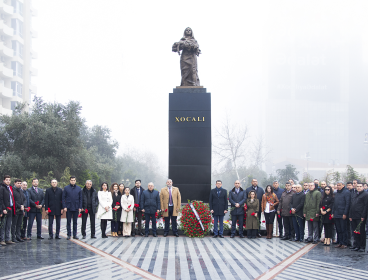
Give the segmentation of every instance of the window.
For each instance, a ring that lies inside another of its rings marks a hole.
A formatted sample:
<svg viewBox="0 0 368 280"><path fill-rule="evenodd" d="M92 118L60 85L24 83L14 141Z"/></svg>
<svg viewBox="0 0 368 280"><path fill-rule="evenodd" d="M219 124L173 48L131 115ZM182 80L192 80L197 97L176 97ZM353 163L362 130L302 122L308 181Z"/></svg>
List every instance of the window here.
<svg viewBox="0 0 368 280"><path fill-rule="evenodd" d="M23 70L23 65L18 62L12 61L12 65L13 73L14 76L17 76L22 78L23 74L22 76Z"/></svg>
<svg viewBox="0 0 368 280"><path fill-rule="evenodd" d="M14 56L16 56L22 58L23 58L23 45L21 44L17 41L12 41L12 48L14 52Z"/></svg>
<svg viewBox="0 0 368 280"><path fill-rule="evenodd" d="M11 87L13 91L13 96L17 96L21 98L22 98L22 84L21 84L18 82L11 82Z"/></svg>
<svg viewBox="0 0 368 280"><path fill-rule="evenodd" d="M14 30L14 35L19 35L22 39L23 37L23 24L20 20L16 19L12 19L12 27Z"/></svg>
<svg viewBox="0 0 368 280"><path fill-rule="evenodd" d="M21 3L17 0L12 0L12 5L14 8L14 12L19 14L23 16L23 4Z"/></svg>

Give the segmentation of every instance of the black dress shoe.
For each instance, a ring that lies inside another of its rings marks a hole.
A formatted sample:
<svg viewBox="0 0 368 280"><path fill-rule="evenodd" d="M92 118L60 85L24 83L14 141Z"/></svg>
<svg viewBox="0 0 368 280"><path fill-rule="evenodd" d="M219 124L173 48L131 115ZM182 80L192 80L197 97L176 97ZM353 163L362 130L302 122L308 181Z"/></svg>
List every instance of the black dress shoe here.
<svg viewBox="0 0 368 280"><path fill-rule="evenodd" d="M146 234L145 233L145 237L148 237L150 235Z"/></svg>
<svg viewBox="0 0 368 280"><path fill-rule="evenodd" d="M15 239L13 239L12 242L17 243L18 243L20 242Z"/></svg>
<svg viewBox="0 0 368 280"><path fill-rule="evenodd" d="M86 239L86 235L84 235L83 234L82 239Z"/></svg>
<svg viewBox="0 0 368 280"><path fill-rule="evenodd" d="M259 233L258 232L257 237L261 238L259 237L261 237L263 236Z"/></svg>
<svg viewBox="0 0 368 280"><path fill-rule="evenodd" d="M37 239L45 239L41 236L37 236Z"/></svg>
<svg viewBox="0 0 368 280"><path fill-rule="evenodd" d="M135 237L135 233L132 233L131 236L134 237Z"/></svg>
<svg viewBox="0 0 368 280"><path fill-rule="evenodd" d="M358 252L365 252L365 249L359 249Z"/></svg>
<svg viewBox="0 0 368 280"><path fill-rule="evenodd" d="M157 234L155 233L154 232L153 237L157 237Z"/></svg>
<svg viewBox="0 0 368 280"><path fill-rule="evenodd" d="M19 242L24 242L24 240L17 238L16 240Z"/></svg>
<svg viewBox="0 0 368 280"><path fill-rule="evenodd" d="M313 241L312 244L316 244L320 243L320 241Z"/></svg>
<svg viewBox="0 0 368 280"><path fill-rule="evenodd" d="M219 235L214 235L213 238L217 238L218 236Z"/></svg>
<svg viewBox="0 0 368 280"><path fill-rule="evenodd" d="M67 240L70 240L70 236L67 236Z"/></svg>
<svg viewBox="0 0 368 280"><path fill-rule="evenodd" d="M355 246L351 246L351 247L348 248L352 250L356 249L356 247Z"/></svg>
<svg viewBox="0 0 368 280"><path fill-rule="evenodd" d="M231 234L230 238L234 238L235 235L233 234Z"/></svg>
<svg viewBox="0 0 368 280"><path fill-rule="evenodd" d="M76 236L73 236L73 239L80 239Z"/></svg>
<svg viewBox="0 0 368 280"><path fill-rule="evenodd" d="M49 241L50 240L54 238L51 236L48 237Z"/></svg>
<svg viewBox="0 0 368 280"><path fill-rule="evenodd" d="M55 239L62 239L58 236L55 236Z"/></svg>
<svg viewBox="0 0 368 280"><path fill-rule="evenodd" d="M224 238L224 236L223 235L219 235L220 238Z"/></svg>
<svg viewBox="0 0 368 280"><path fill-rule="evenodd" d="M282 236L280 233L279 238L283 238L283 234Z"/></svg>
<svg viewBox="0 0 368 280"><path fill-rule="evenodd" d="M286 237L281 238L281 240L289 240L289 238L285 236Z"/></svg>
<svg viewBox="0 0 368 280"><path fill-rule="evenodd" d="M179 234L177 233L175 233L174 236L179 237Z"/></svg>
<svg viewBox="0 0 368 280"><path fill-rule="evenodd" d="M143 236L144 236L144 234L142 232L138 235Z"/></svg>
<svg viewBox="0 0 368 280"><path fill-rule="evenodd" d="M102 238L108 238L108 236L107 235L103 235Z"/></svg>
<svg viewBox="0 0 368 280"><path fill-rule="evenodd" d="M295 241L295 238L290 238L289 241Z"/></svg>
<svg viewBox="0 0 368 280"><path fill-rule="evenodd" d="M245 238L245 236L243 235L238 236L241 238Z"/></svg>
<svg viewBox="0 0 368 280"><path fill-rule="evenodd" d="M91 239L96 239L96 237L97 236L93 235L92 234Z"/></svg>
<svg viewBox="0 0 368 280"><path fill-rule="evenodd" d="M357 248L351 250L354 251L359 251L361 249L357 247Z"/></svg>
<svg viewBox="0 0 368 280"><path fill-rule="evenodd" d="M164 235L162 236L167 237L168 233L164 233Z"/></svg>

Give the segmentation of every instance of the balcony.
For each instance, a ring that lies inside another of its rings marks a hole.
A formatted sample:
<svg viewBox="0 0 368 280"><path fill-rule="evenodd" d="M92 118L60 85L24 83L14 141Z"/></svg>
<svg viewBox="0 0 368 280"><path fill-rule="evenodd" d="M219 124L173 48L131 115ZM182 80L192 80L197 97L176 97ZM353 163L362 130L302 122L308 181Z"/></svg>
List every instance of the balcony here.
<svg viewBox="0 0 368 280"><path fill-rule="evenodd" d="M7 4L2 1L0 2L0 6L1 12L2 10L5 14L12 15L13 15L14 11L14 8L11 6Z"/></svg>
<svg viewBox="0 0 368 280"><path fill-rule="evenodd" d="M8 88L4 86L4 82L3 80L1 84L0 82L0 93L3 98L12 98L13 96L13 92L11 88Z"/></svg>
<svg viewBox="0 0 368 280"><path fill-rule="evenodd" d="M13 76L13 70L9 68L8 68L2 63L0 63L0 76L7 78L12 78Z"/></svg>
<svg viewBox="0 0 368 280"><path fill-rule="evenodd" d="M37 59L38 57L38 53L36 51L32 50L31 51L31 55L32 59Z"/></svg>
<svg viewBox="0 0 368 280"><path fill-rule="evenodd" d="M13 28L12 28L8 26L1 20L0 21L0 33L4 35L10 36L14 36L14 32Z"/></svg>
<svg viewBox="0 0 368 280"><path fill-rule="evenodd" d="M30 30L32 38L37 38L38 36L38 32L36 31L32 28L30 28Z"/></svg>
<svg viewBox="0 0 368 280"><path fill-rule="evenodd" d="M30 83L29 88L32 93L33 94L37 94L37 86L36 86L32 84L31 85Z"/></svg>
<svg viewBox="0 0 368 280"><path fill-rule="evenodd" d="M10 58L14 57L13 56L13 52L14 53L13 49L10 48L4 45L4 42L0 42L0 52L1 54Z"/></svg>
<svg viewBox="0 0 368 280"><path fill-rule="evenodd" d="M38 76L38 70L36 68L30 67L30 71L32 76Z"/></svg>

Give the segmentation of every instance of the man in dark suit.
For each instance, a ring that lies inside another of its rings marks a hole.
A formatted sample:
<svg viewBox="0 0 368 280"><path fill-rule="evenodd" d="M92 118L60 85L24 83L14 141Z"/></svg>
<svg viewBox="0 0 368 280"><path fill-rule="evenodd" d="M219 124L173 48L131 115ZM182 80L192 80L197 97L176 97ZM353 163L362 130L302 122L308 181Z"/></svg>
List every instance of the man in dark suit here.
<svg viewBox="0 0 368 280"><path fill-rule="evenodd" d="M13 194L13 189L10 185L11 178L9 175L5 175L3 181L0 186L0 193L1 193L0 197L3 211L2 212L1 222L0 237L0 245L5 246L8 244L15 244L11 240L11 232L12 218L15 213L15 204Z"/></svg>
<svg viewBox="0 0 368 280"><path fill-rule="evenodd" d="M223 219L225 214L227 213L228 209L227 191L226 190L222 188L222 181L217 179L216 184L216 188L212 189L210 193L209 203L210 207L210 210L213 216L214 220L214 234L213 238L217 238L218 236L223 239ZM220 225L220 230L218 230L218 222Z"/></svg>
<svg viewBox="0 0 368 280"><path fill-rule="evenodd" d="M145 188L141 187L141 181L142 180L138 179L136 180L135 181L135 187L132 188L130 192L130 193L134 198L134 204L140 204L140 199L142 192L143 194L144 189ZM135 216L138 223L138 230L137 234L142 236L144 235L142 232L142 208L140 207L132 209L134 210L136 214ZM132 236L135 236L136 232L135 231L135 222L133 222L132 225Z"/></svg>
<svg viewBox="0 0 368 280"><path fill-rule="evenodd" d="M88 215L90 216L90 218L91 238L96 238L95 233L95 215L97 212L98 205L99 203L97 195L97 193L92 186L92 182L91 180L87 180L82 192L82 201L83 199L82 205L83 209L82 210L82 226L81 230L83 238L84 240L86 237L86 227Z"/></svg>
<svg viewBox="0 0 368 280"><path fill-rule="evenodd" d="M17 179L14 182L13 194L15 205L15 210L16 212L14 216L13 214L12 221L12 225L11 229L12 241L16 243L20 242L24 242L21 238L21 229L24 212L25 197L21 188L21 180Z"/></svg>
<svg viewBox="0 0 368 280"><path fill-rule="evenodd" d="M257 179L253 179L251 185L252 183L252 186L246 189L246 197L248 197L248 193L252 190L256 191L257 197L260 201L259 206L259 211L257 215L259 218L259 223L261 222L261 218L260 220L261 214L261 207L262 203L261 203L264 192L265 193L263 188L260 187L259 188ZM261 237L260 231L258 229L258 233L257 236L260 237Z"/></svg>
<svg viewBox="0 0 368 280"><path fill-rule="evenodd" d="M60 231L60 227L61 215L63 214L62 201L62 189L58 187L57 186L58 182L54 178L51 182L52 187L46 190L45 197L45 211L47 212L49 223L49 238L47 239L53 239L53 225L54 217L55 215L56 223L56 228L55 239L61 239L59 236Z"/></svg>
<svg viewBox="0 0 368 280"><path fill-rule="evenodd" d="M39 182L37 178L32 179L32 188L28 189L30 200L30 205L29 218L27 232L27 240L31 240L32 232L32 228L35 217L36 218L37 226L37 239L45 239L41 236L42 214L42 208L44 204L44 193L42 189L38 188L38 186Z"/></svg>
<svg viewBox="0 0 368 280"><path fill-rule="evenodd" d="M244 238L243 232L244 212L244 203L246 202L245 193L243 189L241 188L239 180L236 180L234 185L236 186L230 191L229 196L229 202L231 203L231 207L234 208L231 212L232 223L231 232L231 238L234 238L236 229L236 224L238 220L239 222L239 234L240 238Z"/></svg>
<svg viewBox="0 0 368 280"><path fill-rule="evenodd" d="M64 209L66 213L67 219L67 240L70 240L71 236L71 220L73 217L73 239L79 239L77 236L77 224L78 216L81 211L82 207L82 191L81 187L76 185L76 177L71 175L70 180L70 184L65 187L63 192L62 201Z"/></svg>
<svg viewBox="0 0 368 280"><path fill-rule="evenodd" d="M27 182L25 181L23 181L21 186L25 199L24 206L25 212L24 210L23 223L23 227L21 227L21 239L24 240L26 239L26 235L28 220L28 213L27 208L30 207L30 203L29 194L27 190Z"/></svg>

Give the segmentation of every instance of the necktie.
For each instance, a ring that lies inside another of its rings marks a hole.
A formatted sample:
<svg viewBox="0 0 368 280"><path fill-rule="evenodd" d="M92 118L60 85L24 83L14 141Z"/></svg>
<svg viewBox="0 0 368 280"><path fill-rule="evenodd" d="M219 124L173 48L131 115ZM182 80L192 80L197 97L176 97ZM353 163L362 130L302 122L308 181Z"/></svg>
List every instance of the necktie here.
<svg viewBox="0 0 368 280"><path fill-rule="evenodd" d="M172 197L171 188L169 188L169 205L172 205Z"/></svg>
<svg viewBox="0 0 368 280"><path fill-rule="evenodd" d="M36 193L38 193L38 189L39 188L35 187Z"/></svg>

